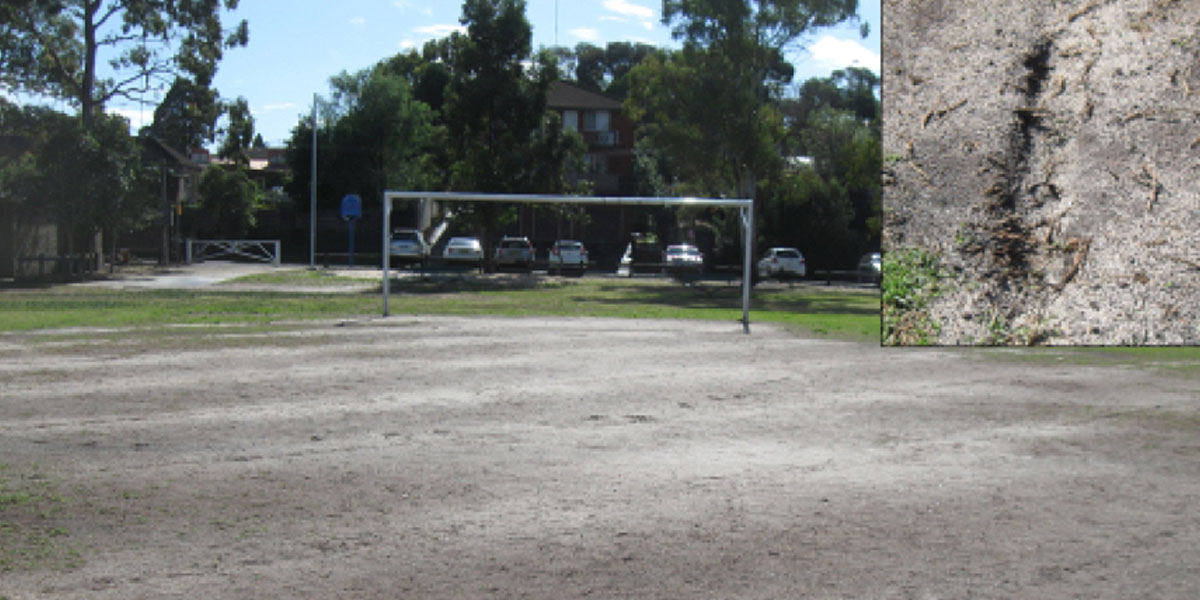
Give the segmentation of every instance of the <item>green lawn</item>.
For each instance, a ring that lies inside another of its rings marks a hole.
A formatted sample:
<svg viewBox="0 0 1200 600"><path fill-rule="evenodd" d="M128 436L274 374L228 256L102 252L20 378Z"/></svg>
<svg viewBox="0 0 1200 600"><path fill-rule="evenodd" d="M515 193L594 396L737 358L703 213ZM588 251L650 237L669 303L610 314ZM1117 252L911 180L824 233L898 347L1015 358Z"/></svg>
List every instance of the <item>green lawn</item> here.
<svg viewBox="0 0 1200 600"><path fill-rule="evenodd" d="M278 287L281 291L177 290L118 290L77 286L0 289L0 333L44 331L80 327L159 329L169 325L200 325L213 332L231 326L258 325L266 329L292 327L291 321L351 318L381 315L382 304L377 281L366 274L346 276L329 271L290 269L239 279L236 283ZM389 311L396 315L451 315L556 316L719 320L734 322L741 320L741 287L713 282L690 287L666 278L565 278L538 276L469 276L428 281L411 278L393 282ZM880 340L880 299L878 289L842 289L798 284L793 287L758 287L752 292L751 323L775 322L804 335L814 334L875 344ZM1182 374L1200 374L1200 348L1125 348L1027 348L963 349L1000 360L1149 368ZM329 289L358 285L355 291L283 291L297 287Z"/></svg>
<svg viewBox="0 0 1200 600"><path fill-rule="evenodd" d="M288 287L368 284L367 290L336 293L280 291L150 290L117 290L76 286L56 286L34 289L9 289L0 291L0 333L81 327L148 327L175 324L222 325L325 318L348 318L380 314L382 306L378 287L365 278L340 278L321 272L293 270L243 278L236 283ZM668 279L625 279L473 276L439 281L404 280L393 283L390 305L391 314L534 316L538 315L721 320L741 320L741 287L716 283L688 287ZM838 291L819 287L799 286L792 288L756 289L752 295L751 322L776 322L797 330L865 341L879 340L879 299L877 290Z"/></svg>

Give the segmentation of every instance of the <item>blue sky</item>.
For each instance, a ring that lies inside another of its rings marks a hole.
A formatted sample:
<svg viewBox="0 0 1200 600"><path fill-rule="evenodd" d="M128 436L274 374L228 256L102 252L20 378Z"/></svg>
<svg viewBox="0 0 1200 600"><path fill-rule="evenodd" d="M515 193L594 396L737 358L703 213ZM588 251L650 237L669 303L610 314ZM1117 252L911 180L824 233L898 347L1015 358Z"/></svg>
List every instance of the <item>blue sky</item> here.
<svg viewBox="0 0 1200 600"><path fill-rule="evenodd" d="M421 47L424 42L445 36L459 27L460 1L399 0L242 0L237 10L222 17L228 25L246 18L250 27L249 46L227 51L213 83L224 98L246 97L250 105L257 130L271 147L284 144L298 120L310 110L314 93L328 95L330 77L342 71L357 71L404 50ZM662 46L677 46L660 20L661 0L527 0L527 18L533 26L533 47L560 45L573 47L584 41L600 46L610 41L637 41ZM860 18L870 24L870 35L862 40L857 24L812 33L791 55L798 81L827 76L833 70L856 64L880 72L880 0L860 1ZM148 120L159 99L148 95L144 114L137 103L112 104L108 109L128 116L134 129Z"/></svg>

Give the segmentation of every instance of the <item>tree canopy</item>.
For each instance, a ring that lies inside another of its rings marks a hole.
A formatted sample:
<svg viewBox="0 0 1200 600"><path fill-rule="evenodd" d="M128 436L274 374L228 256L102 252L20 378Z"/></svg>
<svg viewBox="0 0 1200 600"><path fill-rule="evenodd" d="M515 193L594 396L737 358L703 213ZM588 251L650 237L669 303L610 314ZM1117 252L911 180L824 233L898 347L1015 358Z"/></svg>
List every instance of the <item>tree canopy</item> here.
<svg viewBox="0 0 1200 600"><path fill-rule="evenodd" d="M318 203L329 207L343 195L353 191L365 197L379 197L385 189L461 190L465 191L562 193L568 189L570 168L583 154L582 140L577 134L564 131L556 114L546 110L547 92L558 71L552 54L531 52L531 30L522 0L466 0L460 21L468 31L426 44L421 52L411 51L382 60L369 70L335 75L331 80L332 96L323 104L326 126L318 128ZM461 203L453 207L457 218L477 230L489 254L498 228L514 215L511 209L491 203ZM295 175L288 189L295 196L307 195L310 168L312 125L301 122L293 132L288 159Z"/></svg>
<svg viewBox="0 0 1200 600"><path fill-rule="evenodd" d="M0 165L0 193L20 202L27 209L55 221L61 228L70 251L77 236L87 236L103 229L130 228L142 225L152 213L153 188L140 167L140 148L128 132L128 121L118 116L100 115L89 129L84 129L78 120L44 107L17 107L4 102L0 107L0 122L7 133L25 141L25 150Z"/></svg>
<svg viewBox="0 0 1200 600"><path fill-rule="evenodd" d="M88 128L109 100L119 96L133 98L163 83L163 77L184 74L200 88L208 88L225 49L247 44L249 28L244 20L228 31L221 26L220 9L233 10L239 0L193 0L182 2L159 0L7 0L0 5L0 82L24 92L62 98L78 108L83 125ZM112 73L107 75L98 70L101 65L110 65Z"/></svg>

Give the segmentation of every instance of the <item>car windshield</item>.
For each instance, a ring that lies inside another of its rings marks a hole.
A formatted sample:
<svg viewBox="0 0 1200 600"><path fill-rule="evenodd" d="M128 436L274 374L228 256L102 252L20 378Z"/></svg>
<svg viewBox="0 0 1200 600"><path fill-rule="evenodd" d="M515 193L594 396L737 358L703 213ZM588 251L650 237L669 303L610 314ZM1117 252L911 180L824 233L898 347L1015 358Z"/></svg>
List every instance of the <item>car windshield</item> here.
<svg viewBox="0 0 1200 600"><path fill-rule="evenodd" d="M577 242L560 242L557 247L561 250L566 250L575 251L580 249L581 244Z"/></svg>
<svg viewBox="0 0 1200 600"><path fill-rule="evenodd" d="M678 256L687 255L691 256L699 254L696 248L680 246L674 246L670 247L669 246L667 251L669 255Z"/></svg>
<svg viewBox="0 0 1200 600"><path fill-rule="evenodd" d="M398 231L393 234L393 240L406 242L417 243L419 239L416 231Z"/></svg>
<svg viewBox="0 0 1200 600"><path fill-rule="evenodd" d="M505 240L500 243L500 247L505 248L526 248L528 247L527 243L521 240Z"/></svg>
<svg viewBox="0 0 1200 600"><path fill-rule="evenodd" d="M776 252L776 256L780 258L786 258L793 259L800 258L799 252L794 250L780 250Z"/></svg>
<svg viewBox="0 0 1200 600"><path fill-rule="evenodd" d="M475 245L475 240L468 238L454 238L449 241L448 245L452 246L456 246L471 247Z"/></svg>

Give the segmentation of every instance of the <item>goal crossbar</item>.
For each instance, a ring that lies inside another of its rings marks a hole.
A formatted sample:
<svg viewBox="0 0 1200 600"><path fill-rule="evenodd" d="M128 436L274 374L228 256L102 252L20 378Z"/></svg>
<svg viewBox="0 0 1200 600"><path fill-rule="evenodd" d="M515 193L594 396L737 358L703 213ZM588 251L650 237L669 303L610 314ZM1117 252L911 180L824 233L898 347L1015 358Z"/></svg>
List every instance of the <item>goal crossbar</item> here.
<svg viewBox="0 0 1200 600"><path fill-rule="evenodd" d="M382 236L382 286L383 316L389 316L391 217L393 203L397 200L429 200L443 202L463 201L536 204L587 205L731 207L740 209L744 258L742 278L743 295L743 328L745 333L749 333L749 311L752 261L751 243L754 227L752 199L705 198L699 197L647 197L579 196L540 194L500 194L469 192L389 191L383 193L384 224Z"/></svg>

